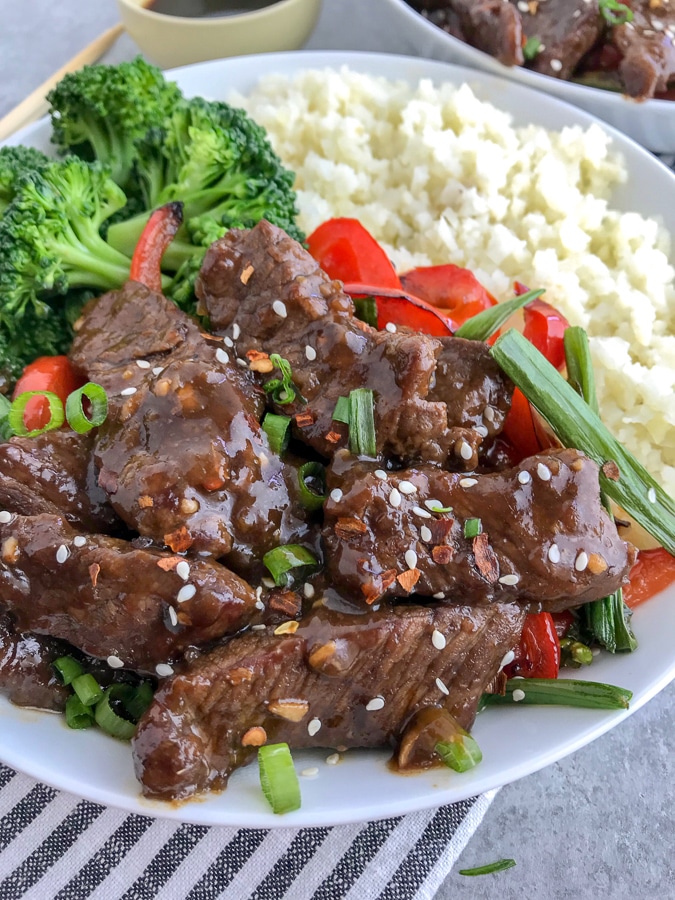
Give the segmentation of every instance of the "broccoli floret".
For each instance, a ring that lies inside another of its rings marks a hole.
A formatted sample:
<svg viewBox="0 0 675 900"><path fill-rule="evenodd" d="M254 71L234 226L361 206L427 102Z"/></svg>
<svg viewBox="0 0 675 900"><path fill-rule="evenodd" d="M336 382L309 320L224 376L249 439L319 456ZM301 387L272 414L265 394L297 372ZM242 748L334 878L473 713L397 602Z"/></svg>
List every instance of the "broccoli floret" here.
<svg viewBox="0 0 675 900"><path fill-rule="evenodd" d="M86 163L73 156L62 161L49 163L41 172L33 172L20 179L15 196L0 220L0 320L12 331L20 331L22 319L31 307L37 315L47 315L46 301L56 295L65 295L68 290L82 288L105 290L121 286L128 277L130 260L107 244L98 233L102 224L126 203L125 193L111 180L108 170L97 163Z"/></svg>
<svg viewBox="0 0 675 900"><path fill-rule="evenodd" d="M191 256L202 258L207 237L218 236L231 227L253 227L262 217L283 228L292 236L302 241L303 236L295 224L296 208L293 188L294 174L284 168L271 146L264 130L242 111L221 102L211 102L196 98L179 104L162 128L151 128L137 146L138 156L135 167L135 177L149 210L170 201L183 201L185 225L163 259L163 269L174 272ZM108 238L112 246L127 254L131 253L148 217L148 213L109 227Z"/></svg>
<svg viewBox="0 0 675 900"><path fill-rule="evenodd" d="M27 308L23 317L12 328L3 321L0 322L0 385L12 384L19 376L25 366L39 356L47 356L63 354L67 352L73 337L73 330L66 317L66 312L63 307L47 303L39 313L34 307Z"/></svg>
<svg viewBox="0 0 675 900"><path fill-rule="evenodd" d="M24 175L33 172L38 172L45 168L50 162L49 158L40 151L29 147L19 146L5 147L0 148L0 216L15 196L17 184Z"/></svg>
<svg viewBox="0 0 675 900"><path fill-rule="evenodd" d="M65 76L47 97L51 105L53 135L52 140L63 153L74 153L88 161L96 160L110 167L114 182L125 188L128 184L135 155L134 142L145 135L149 128L160 126L171 113L182 96L179 89L174 83L166 81L160 70L139 57L134 60L116 65L92 65Z"/></svg>

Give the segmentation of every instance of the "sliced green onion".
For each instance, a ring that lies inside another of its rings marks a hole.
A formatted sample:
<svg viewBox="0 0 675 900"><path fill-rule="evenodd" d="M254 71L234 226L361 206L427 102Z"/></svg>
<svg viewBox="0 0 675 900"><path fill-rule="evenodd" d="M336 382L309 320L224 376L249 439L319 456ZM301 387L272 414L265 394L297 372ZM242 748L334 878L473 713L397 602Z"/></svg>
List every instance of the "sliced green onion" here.
<svg viewBox="0 0 675 900"><path fill-rule="evenodd" d="M599 409L595 387L595 380L587 332L583 328L576 326L569 326L563 334L563 341L567 374L567 381L584 400L594 413L599 414Z"/></svg>
<svg viewBox="0 0 675 900"><path fill-rule="evenodd" d="M561 661L561 666L578 668L582 666L589 665L593 662L593 654L591 649L585 644L570 637L565 637L560 639Z"/></svg>
<svg viewBox="0 0 675 900"><path fill-rule="evenodd" d="M77 660L69 656L65 656L57 659L52 663L53 668L55 669L64 685L68 685L72 683L74 679L82 675L84 672L83 668Z"/></svg>
<svg viewBox="0 0 675 900"><path fill-rule="evenodd" d="M73 729L84 729L93 726L95 721L92 708L84 705L77 695L73 695L68 698L65 707L65 712L66 724Z"/></svg>
<svg viewBox="0 0 675 900"><path fill-rule="evenodd" d="M130 694L127 699L123 701L125 708L131 718L137 722L145 712L152 701L154 693L152 686L149 681L144 681L133 689L133 694Z"/></svg>
<svg viewBox="0 0 675 900"><path fill-rule="evenodd" d="M349 397L342 396L338 398L332 417L333 420L341 422L345 424L349 424Z"/></svg>
<svg viewBox="0 0 675 900"><path fill-rule="evenodd" d="M311 571L317 570L319 563L311 552L301 545L293 544L288 544L270 550L263 556L263 563L270 573L277 586L284 587L290 586L295 580L299 580ZM292 571L298 569L297 573Z"/></svg>
<svg viewBox="0 0 675 900"><path fill-rule="evenodd" d="M121 704L126 709L125 704L130 701L134 693L134 688L127 684L113 684L104 691L102 697L96 705L95 710L95 720L99 727L108 734L121 740L131 740L136 730L136 725L128 719L119 715L115 710L112 704Z"/></svg>
<svg viewBox="0 0 675 900"><path fill-rule="evenodd" d="M431 512L439 514L450 513L453 511L453 507L449 506L445 507L442 506L439 501L429 500L425 504Z"/></svg>
<svg viewBox="0 0 675 900"><path fill-rule="evenodd" d="M467 869L459 870L458 874L465 876L477 876L496 873L506 870L515 866L516 864L515 860L510 858L505 858L483 866Z"/></svg>
<svg viewBox="0 0 675 900"><path fill-rule="evenodd" d="M275 378L268 381L264 386L265 391L271 394L274 402L280 405L285 405L293 402L298 394L297 390L292 379L292 371L289 361L274 353L270 355L270 359L273 364L281 372L281 378Z"/></svg>
<svg viewBox="0 0 675 900"><path fill-rule="evenodd" d="M470 539L476 537L482 533L482 522L480 518L468 518L464 524L464 537Z"/></svg>
<svg viewBox="0 0 675 900"><path fill-rule="evenodd" d="M497 341L490 351L497 363L539 412L565 446L579 449L601 466L600 477L601 489L647 530L668 552L675 555L675 503L632 455L613 436L599 418L534 346L512 328ZM618 466L620 476L616 481L606 476L601 467L610 460Z"/></svg>
<svg viewBox="0 0 675 900"><path fill-rule="evenodd" d="M11 408L11 401L4 395L0 393L0 441L7 441L12 437L14 433L9 423L8 415Z"/></svg>
<svg viewBox="0 0 675 900"><path fill-rule="evenodd" d="M101 699L103 692L100 686L93 675L87 673L74 677L71 684L74 691L84 706L90 707L97 703Z"/></svg>
<svg viewBox="0 0 675 900"><path fill-rule="evenodd" d="M258 751L258 758L260 782L263 793L275 814L282 814L299 809L301 805L301 795L299 783L288 744L284 743L261 746Z"/></svg>
<svg viewBox="0 0 675 900"><path fill-rule="evenodd" d="M353 298L356 318L377 329L378 325L378 314L376 301L373 296L360 298Z"/></svg>
<svg viewBox="0 0 675 900"><path fill-rule="evenodd" d="M47 391L26 391L17 396L12 403L7 417L9 425L15 435L30 437L35 437L47 431L60 428L66 420L62 401L55 393ZM46 397L49 405L50 419L44 427L28 431L24 421L24 414L29 401L34 397Z"/></svg>
<svg viewBox="0 0 675 900"><path fill-rule="evenodd" d="M446 766L460 773L467 771L479 764L483 758L482 753L475 739L465 732L460 732L450 740L439 742L435 745L435 750Z"/></svg>
<svg viewBox="0 0 675 900"><path fill-rule="evenodd" d="M455 332L454 336L472 340L485 341L490 337L516 312L524 306L544 293L543 289L529 291L510 300L502 302L475 315L464 322Z"/></svg>
<svg viewBox="0 0 675 900"><path fill-rule="evenodd" d="M289 444L291 419L286 416L267 413L262 422L262 428L268 436L270 447L274 453L280 454L286 450Z"/></svg>
<svg viewBox="0 0 675 900"><path fill-rule="evenodd" d="M613 685L572 679L509 679L506 683L506 694L483 694L482 698L486 705L547 705L576 707L611 710L616 709L627 709L633 695L631 691ZM517 700L513 696L515 691L520 691L516 694Z"/></svg>
<svg viewBox="0 0 675 900"><path fill-rule="evenodd" d="M524 59L528 61L532 60L537 56L541 49L542 43L540 39L536 36L530 36L526 41L526 42L522 49Z"/></svg>
<svg viewBox="0 0 675 900"><path fill-rule="evenodd" d="M72 392L66 399L65 414L67 420L72 429L78 433L83 434L100 425L106 420L108 412L108 399L104 389L100 384L89 382L80 388ZM84 412L82 397L87 397L91 405L91 411L89 416Z"/></svg>
<svg viewBox="0 0 675 900"><path fill-rule="evenodd" d="M634 16L633 12L629 6L617 0L599 0L599 10L606 22L611 26L620 26L632 21Z"/></svg>
<svg viewBox="0 0 675 900"><path fill-rule="evenodd" d="M350 392L349 399L349 429L350 451L356 455L375 457L377 452L374 416L374 395L371 389L357 389Z"/></svg>
<svg viewBox="0 0 675 900"><path fill-rule="evenodd" d="M314 511L321 509L326 498L325 475L325 467L321 464L317 462L307 462L301 466L298 471L299 489L299 497L300 501L305 508Z"/></svg>

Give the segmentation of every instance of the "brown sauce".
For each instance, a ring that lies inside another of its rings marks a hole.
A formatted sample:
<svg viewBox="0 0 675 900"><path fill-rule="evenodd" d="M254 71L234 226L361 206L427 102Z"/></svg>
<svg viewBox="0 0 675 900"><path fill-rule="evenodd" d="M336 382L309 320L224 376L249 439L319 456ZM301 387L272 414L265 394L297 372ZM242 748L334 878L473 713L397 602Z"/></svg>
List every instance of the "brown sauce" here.
<svg viewBox="0 0 675 900"><path fill-rule="evenodd" d="M146 6L150 11L166 15L190 18L201 18L229 16L252 12L272 5L279 0L151 0Z"/></svg>

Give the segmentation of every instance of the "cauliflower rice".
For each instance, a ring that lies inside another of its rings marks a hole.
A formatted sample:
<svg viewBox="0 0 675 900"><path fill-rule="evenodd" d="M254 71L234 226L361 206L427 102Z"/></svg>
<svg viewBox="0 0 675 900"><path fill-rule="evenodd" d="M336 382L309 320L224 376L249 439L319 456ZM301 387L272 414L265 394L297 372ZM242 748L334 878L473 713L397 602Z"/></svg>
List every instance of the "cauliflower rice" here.
<svg viewBox="0 0 675 900"><path fill-rule="evenodd" d="M500 299L511 297L513 280L546 289L546 299L589 333L603 420L671 494L675 496L675 297L669 235L654 220L610 208L611 190L627 176L621 158L613 151L610 138L599 126L566 128L555 133L538 126L514 128L509 115L477 99L469 87L438 86L425 79L416 87L343 69L266 77L251 95L231 97L265 127L283 162L295 171L301 227L308 233L331 216L357 217L384 246L400 272L415 266L451 262L468 268Z"/></svg>

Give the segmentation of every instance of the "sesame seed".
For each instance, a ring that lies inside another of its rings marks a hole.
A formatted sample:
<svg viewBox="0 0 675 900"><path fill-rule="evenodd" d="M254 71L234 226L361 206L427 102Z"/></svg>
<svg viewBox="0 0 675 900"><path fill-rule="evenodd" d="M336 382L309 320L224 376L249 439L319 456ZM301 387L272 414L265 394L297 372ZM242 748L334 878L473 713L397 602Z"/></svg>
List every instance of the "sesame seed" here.
<svg viewBox="0 0 675 900"><path fill-rule="evenodd" d="M242 357L237 357L236 360L237 364L241 367L246 368L248 367L248 364L246 360L241 358Z"/></svg>
<svg viewBox="0 0 675 900"><path fill-rule="evenodd" d="M325 761L327 765L337 765L340 761L340 753L333 753L328 756Z"/></svg>
<svg viewBox="0 0 675 900"><path fill-rule="evenodd" d="M483 438L487 437L489 433L488 429L483 425L476 425L474 430L477 434Z"/></svg>
<svg viewBox="0 0 675 900"><path fill-rule="evenodd" d="M432 540L432 533L430 529L426 526L421 526L420 530L420 534L421 540L428 543Z"/></svg>
<svg viewBox="0 0 675 900"><path fill-rule="evenodd" d="M168 677L174 673L173 667L170 664L161 663L156 665L155 670L157 675L161 677Z"/></svg>
<svg viewBox="0 0 675 900"><path fill-rule="evenodd" d="M123 661L118 657L114 655L107 656L107 664L112 668L122 668L124 665Z"/></svg>
<svg viewBox="0 0 675 900"><path fill-rule="evenodd" d="M256 624L251 626L251 630L260 631L265 630L266 626L263 624Z"/></svg>
<svg viewBox="0 0 675 900"><path fill-rule="evenodd" d="M525 693L522 689L517 689L513 691L512 697L514 702L519 702L525 699Z"/></svg>
<svg viewBox="0 0 675 900"><path fill-rule="evenodd" d="M549 481L552 475L551 470L546 465L542 463L538 463L537 468L537 473L540 479L544 481Z"/></svg>
<svg viewBox="0 0 675 900"><path fill-rule="evenodd" d="M343 493L341 489L335 487L330 493L330 497L334 502L338 502L343 498Z"/></svg>
<svg viewBox="0 0 675 900"><path fill-rule="evenodd" d="M380 710L384 707L385 703L384 698L378 695L378 696L370 700L366 705L366 711L376 711Z"/></svg>
<svg viewBox="0 0 675 900"><path fill-rule="evenodd" d="M445 597L445 593L441 591L436 593L433 596L434 599L444 599Z"/></svg>
<svg viewBox="0 0 675 900"><path fill-rule="evenodd" d="M275 300L272 305L272 309L279 317L283 318L287 318L287 310L285 304L280 300Z"/></svg>
<svg viewBox="0 0 675 900"><path fill-rule="evenodd" d="M168 610L169 619L172 626L176 626L178 623L178 619L177 614L174 608L170 606Z"/></svg>
<svg viewBox="0 0 675 900"><path fill-rule="evenodd" d="M432 633L431 639L433 647L438 650L443 650L446 646L446 639L444 635L438 630L434 629Z"/></svg>
<svg viewBox="0 0 675 900"><path fill-rule="evenodd" d="M504 585L509 586L515 585L519 582L520 578L517 574L507 574L499 578L499 582Z"/></svg>
<svg viewBox="0 0 675 900"><path fill-rule="evenodd" d="M552 70L556 72L560 72L563 68L563 64L561 60L555 59L550 60L550 66Z"/></svg>
<svg viewBox="0 0 675 900"><path fill-rule="evenodd" d="M136 393L138 388L134 387L129 387L124 389L120 392L120 396L130 396Z"/></svg>
<svg viewBox="0 0 675 900"><path fill-rule="evenodd" d="M415 485L405 479L399 483L398 487L399 491L403 494L408 495L415 493L417 489Z"/></svg>
<svg viewBox="0 0 675 900"><path fill-rule="evenodd" d="M584 551L581 551L577 556L574 565L575 570L579 572L583 571L587 568L589 560L588 554Z"/></svg>
<svg viewBox="0 0 675 900"><path fill-rule="evenodd" d="M424 501L426 507L433 512L434 512L442 508L442 503L438 500L434 498L431 498Z"/></svg>
<svg viewBox="0 0 675 900"><path fill-rule="evenodd" d="M316 360L317 354L315 349L308 345L305 348L305 353L307 360L312 361Z"/></svg>
<svg viewBox="0 0 675 900"><path fill-rule="evenodd" d="M495 418L495 412L494 408L490 406L486 406L483 412L483 417L489 422L494 422Z"/></svg>
<svg viewBox="0 0 675 900"><path fill-rule="evenodd" d="M146 360L141 359L137 359L139 360L136 360L136 364L139 368L144 370L149 369L151 364Z"/></svg>
<svg viewBox="0 0 675 900"><path fill-rule="evenodd" d="M447 687L444 683L440 678L436 678L435 681L436 685L441 692L446 695L449 695L449 691Z"/></svg>
<svg viewBox="0 0 675 900"><path fill-rule="evenodd" d="M240 326L236 323L235 322L232 326L232 336L234 340L238 339L241 333L241 331Z"/></svg>
<svg viewBox="0 0 675 900"><path fill-rule="evenodd" d="M160 366L159 366L152 368L152 373L156 376L160 374L164 371L164 367Z"/></svg>
<svg viewBox="0 0 675 900"><path fill-rule="evenodd" d="M262 596L262 590L263 592L262 586L258 585L255 590L256 596L257 599L260 600Z"/></svg>
<svg viewBox="0 0 675 900"><path fill-rule="evenodd" d="M218 348L215 355L219 363L228 364L230 360L228 353L222 348Z"/></svg>
<svg viewBox="0 0 675 900"><path fill-rule="evenodd" d="M86 542L86 538L82 535L78 535L73 538L73 545L79 548L85 546Z"/></svg>
<svg viewBox="0 0 675 900"><path fill-rule="evenodd" d="M307 730L309 735L312 736L316 735L320 729L322 724L320 719L314 718L308 723Z"/></svg>
<svg viewBox="0 0 675 900"><path fill-rule="evenodd" d="M188 562L183 559L176 567L176 573L182 580L187 581L190 574L190 566Z"/></svg>
<svg viewBox="0 0 675 900"><path fill-rule="evenodd" d="M300 774L304 777L316 777L319 773L318 767L309 767L301 770Z"/></svg>
<svg viewBox="0 0 675 900"><path fill-rule="evenodd" d="M186 584L179 591L176 599L178 603L182 603L187 601L191 599L195 596L196 592L196 587L191 584Z"/></svg>
<svg viewBox="0 0 675 900"><path fill-rule="evenodd" d="M518 480L520 484L524 485L530 483L532 479L530 473L524 469L523 471L519 472L518 476Z"/></svg>
<svg viewBox="0 0 675 900"><path fill-rule="evenodd" d="M275 588L275 583L273 579L269 577L265 576L261 578L261 580L263 586L269 589Z"/></svg>
<svg viewBox="0 0 675 900"><path fill-rule="evenodd" d="M556 563L560 562L561 557L560 550L556 543L552 543L548 550L548 558L552 563Z"/></svg>
<svg viewBox="0 0 675 900"><path fill-rule="evenodd" d="M255 605L256 609L262 611L265 609L265 605L263 601L259 599L255 601Z"/></svg>
<svg viewBox="0 0 675 900"><path fill-rule="evenodd" d="M400 507L401 503L401 495L397 489L393 488L390 493L389 497L389 501L392 506L396 508Z"/></svg>
<svg viewBox="0 0 675 900"><path fill-rule="evenodd" d="M312 599L315 595L315 590L314 586L310 583L306 582L303 587L303 594L306 599Z"/></svg>
<svg viewBox="0 0 675 900"><path fill-rule="evenodd" d="M397 329L395 324L390 322L385 325L385 329L390 333L396 333Z"/></svg>
<svg viewBox="0 0 675 900"><path fill-rule="evenodd" d="M58 548L56 554L56 559L57 563L61 564L65 562L68 558L70 554L68 548L62 543Z"/></svg>
<svg viewBox="0 0 675 900"><path fill-rule="evenodd" d="M461 458L467 461L471 459L473 455L473 451L470 445L466 441L462 440L460 444L459 450L459 454Z"/></svg>
<svg viewBox="0 0 675 900"><path fill-rule="evenodd" d="M470 478L466 477L468 478L463 478L459 480L459 485L465 488L473 487L478 481L474 478Z"/></svg>
<svg viewBox="0 0 675 900"><path fill-rule="evenodd" d="M378 479L383 480L387 480L387 472L381 469L376 469L378 470L375 470L374 474Z"/></svg>
<svg viewBox="0 0 675 900"><path fill-rule="evenodd" d="M409 569L415 569L417 566L418 556L414 549L411 548L406 551L405 556L405 562Z"/></svg>
<svg viewBox="0 0 675 900"><path fill-rule="evenodd" d="M226 336L223 340L224 344L229 348L233 348L234 346L234 342L230 337Z"/></svg>
<svg viewBox="0 0 675 900"><path fill-rule="evenodd" d="M655 490L652 486L648 491L647 495L648 499L651 503L655 503L657 499Z"/></svg>
<svg viewBox="0 0 675 900"><path fill-rule="evenodd" d="M9 524L12 520L12 514L6 510L2 510L0 513L0 524Z"/></svg>
<svg viewBox="0 0 675 900"><path fill-rule="evenodd" d="M513 662L515 658L515 654L513 650L509 650L502 659L500 666L501 669Z"/></svg>
<svg viewBox="0 0 675 900"><path fill-rule="evenodd" d="M412 509L412 512L422 518L428 519L432 519L431 513L424 509L418 506L414 506Z"/></svg>

